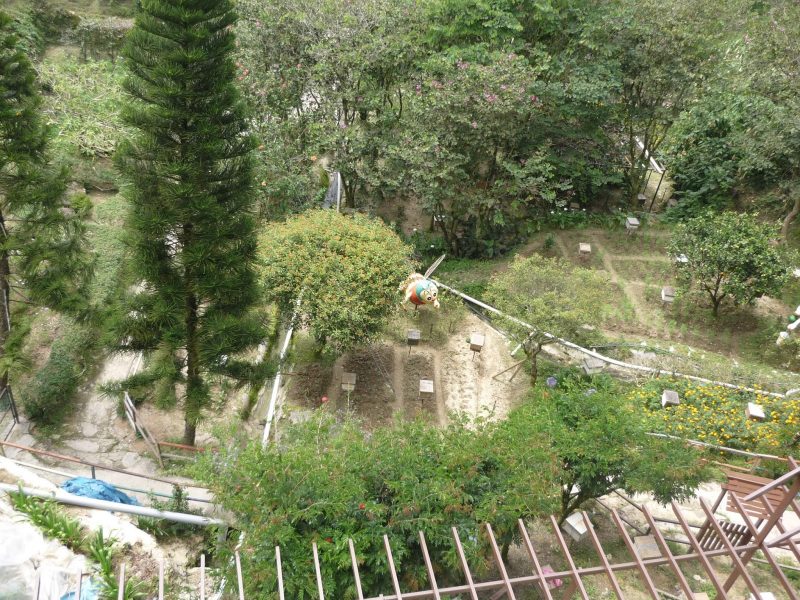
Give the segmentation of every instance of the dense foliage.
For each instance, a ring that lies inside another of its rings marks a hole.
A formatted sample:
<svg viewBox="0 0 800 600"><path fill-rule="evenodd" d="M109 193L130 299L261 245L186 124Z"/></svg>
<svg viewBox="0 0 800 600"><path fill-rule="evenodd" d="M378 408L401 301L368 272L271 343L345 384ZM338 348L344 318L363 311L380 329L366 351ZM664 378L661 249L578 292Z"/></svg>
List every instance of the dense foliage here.
<svg viewBox="0 0 800 600"><path fill-rule="evenodd" d="M346 217L334 211L316 210L290 219L284 224L271 226L260 238L262 268L265 294L270 301L276 301L286 314L297 312L298 325L307 327L322 348L338 353L369 342L382 331L388 319L398 307L401 297L397 288L412 271L409 259L410 249L381 221L360 216Z"/></svg>
<svg viewBox="0 0 800 600"><path fill-rule="evenodd" d="M286 429L280 444L263 449L255 442L228 452L207 455L201 469L218 502L237 517L237 525L247 530L241 551L247 596L277 598L274 547L280 545L287 597L314 598L317 594L311 548L312 541L318 544L325 591L335 598L352 597L354 590L347 539L353 539L366 595L392 587L381 536L388 535L403 589L410 591L427 585L425 565L420 549L418 531L423 530L432 561L445 569L436 574L440 587L452 582L459 570L450 528L456 527L472 567L478 573L494 567L482 524L489 521L499 542L505 546L518 537L517 519L548 513L555 506L554 463L543 440L529 431L529 423L513 417L506 422L469 424L456 421L444 428L420 422L405 422L366 434L354 423L340 423L321 413L306 423Z"/></svg>
<svg viewBox="0 0 800 600"><path fill-rule="evenodd" d="M300 194L314 195L314 179L308 177L309 163L318 157L342 173L348 206L419 199L428 213L447 216L439 221L449 252L462 256L491 256L506 251L515 235L529 231L532 218L556 204L590 200L620 178L621 151L603 128L613 126L620 70L613 59L596 63L597 53L612 53L605 38L591 41L601 29L595 22L608 8L558 1L526 2L523 14L515 3L433 2L418 3L370 0L264 4L247 0L240 4L248 18L240 24L240 78L260 117L259 126L270 142L264 151L269 163L287 167L262 182L268 204L291 208L301 204Z"/></svg>
<svg viewBox="0 0 800 600"><path fill-rule="evenodd" d="M129 75L124 86L129 98L122 117L137 132L118 149L118 164L128 183L125 192L132 205L127 224L135 271L143 283L122 309L121 319L114 325L123 349L147 352L151 357L147 369L126 383L139 389L157 383L155 394L165 400L182 392L185 411L184 441L192 445L202 410L210 400L209 377L224 376L243 383L256 377L255 369L241 355L265 338L262 323L252 309L259 299L255 268L256 248L255 221L252 211L252 152L256 144L249 132L243 104L234 85L235 69L232 57L236 17L231 1L188 0L177 4L161 0L143 1L123 54Z"/></svg>
<svg viewBox="0 0 800 600"><path fill-rule="evenodd" d="M709 80L698 100L679 117L677 126L667 144L667 156L677 185L676 194L682 201L678 207L680 217L690 216L704 210L755 193L759 197L746 199L784 217L783 236L787 235L789 226L800 212L800 195L798 185L798 95L796 64L800 9L796 3L783 0L769 3L738 1L713 6L727 25L720 44L716 76Z"/></svg>
<svg viewBox="0 0 800 600"><path fill-rule="evenodd" d="M735 304L751 304L760 296L777 293L789 278L789 267L785 253L773 243L778 234L776 228L760 222L756 216L729 212L714 214L709 212L678 225L670 245L670 253L675 257L685 255L687 262L676 261L677 276L684 291L695 289L708 296L712 304L713 314L717 315L722 301L728 298Z"/></svg>
<svg viewBox="0 0 800 600"><path fill-rule="evenodd" d="M528 258L517 257L507 270L494 276L487 291L487 298L507 315L524 321L532 326L532 330L510 318L502 318L505 327L512 331L531 361L531 381L535 384L537 376L537 358L544 345L555 342L557 338L565 338L577 343L585 343L597 337L596 325L601 318L606 307L602 300L609 291L609 282L605 275L593 270L575 266L562 259L549 259L534 255Z"/></svg>
<svg viewBox="0 0 800 600"><path fill-rule="evenodd" d="M625 397L618 385L609 376L598 376L590 379L568 374L550 390L539 388L519 410L517 417L528 423L532 435L548 439L560 464L561 502L561 520L565 518L588 500L601 497L619 488L632 493L651 492L657 501L684 500L694 495L694 489L710 475L700 461L700 452L681 443L647 436L652 427L649 415Z"/></svg>
<svg viewBox="0 0 800 600"><path fill-rule="evenodd" d="M68 321L62 328L59 338L53 342L47 361L25 387L19 390L18 397L28 417L45 425L58 425L69 415L72 406L70 401L76 393L86 374L94 366L94 357L98 349L99 341L93 329Z"/></svg>

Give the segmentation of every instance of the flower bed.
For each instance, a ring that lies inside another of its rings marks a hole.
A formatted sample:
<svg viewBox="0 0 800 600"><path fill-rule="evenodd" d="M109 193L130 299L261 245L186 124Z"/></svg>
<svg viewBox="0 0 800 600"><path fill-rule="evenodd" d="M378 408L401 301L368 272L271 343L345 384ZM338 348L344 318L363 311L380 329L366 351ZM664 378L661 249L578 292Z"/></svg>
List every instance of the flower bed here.
<svg viewBox="0 0 800 600"><path fill-rule="evenodd" d="M800 398L780 399L759 391L751 392L730 389L717 385L704 385L681 379L658 379L649 382L631 392L628 398L635 404L643 405L652 419L654 430L669 434L748 451L774 454L782 456L792 452L792 440L800 430ZM763 406L766 419L762 422L748 419L745 413L748 401ZM661 394L666 388L676 391L680 397L680 405L661 408Z"/></svg>

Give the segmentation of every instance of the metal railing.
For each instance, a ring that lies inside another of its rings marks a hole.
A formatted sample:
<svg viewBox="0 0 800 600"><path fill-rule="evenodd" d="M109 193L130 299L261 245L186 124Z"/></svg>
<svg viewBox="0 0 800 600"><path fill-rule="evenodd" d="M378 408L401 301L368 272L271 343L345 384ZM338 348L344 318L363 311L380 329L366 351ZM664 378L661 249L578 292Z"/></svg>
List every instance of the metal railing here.
<svg viewBox="0 0 800 600"><path fill-rule="evenodd" d="M0 454L3 448L8 447L57 460L81 465L90 469L91 478L96 479L98 471L106 471L158 482L180 487L208 491L207 489L192 482L181 481L132 471L112 466L95 463L83 459L54 452L35 448L7 441L0 441ZM77 475L47 467L23 462L16 459L9 459L28 468L72 478ZM150 490L145 490L128 487L114 483L115 487L130 491L165 497L166 495ZM211 499L196 497L187 497L187 500L204 503L212 503Z"/></svg>
<svg viewBox="0 0 800 600"><path fill-rule="evenodd" d="M19 423L19 417L16 405L10 388L4 387L0 393L0 440L7 441L15 425Z"/></svg>

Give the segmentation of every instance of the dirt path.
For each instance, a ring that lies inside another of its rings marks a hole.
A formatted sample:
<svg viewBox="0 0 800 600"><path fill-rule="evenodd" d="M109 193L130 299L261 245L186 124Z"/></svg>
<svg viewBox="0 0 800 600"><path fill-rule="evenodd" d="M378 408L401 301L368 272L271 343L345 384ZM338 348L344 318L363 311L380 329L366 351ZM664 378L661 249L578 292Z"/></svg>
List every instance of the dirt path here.
<svg viewBox="0 0 800 600"><path fill-rule="evenodd" d="M401 347L395 346L393 352L393 386L395 395L394 410L395 414L405 414L404 389L404 351Z"/></svg>
<svg viewBox="0 0 800 600"><path fill-rule="evenodd" d="M650 262L671 263L670 259L665 257L650 255L631 255L609 254L609 258L613 260L624 261Z"/></svg>
<svg viewBox="0 0 800 600"><path fill-rule="evenodd" d="M592 233L590 237L593 247L601 259L604 268L610 275L612 282L618 285L625 295L632 307L637 320L644 326L651 323L656 316L651 311L646 310L641 301L639 295L629 281L619 276L613 265L613 259L617 257L608 253L601 242L596 235Z"/></svg>
<svg viewBox="0 0 800 600"><path fill-rule="evenodd" d="M31 422L25 421L15 427L9 440L15 443L80 459L88 462L145 475L157 475L159 468L154 458L149 455L143 442L137 439L129 424L118 412L119 400L99 392L102 384L127 377L133 358L132 354L115 354L108 357L97 377L82 389L72 416L55 435L47 437L41 434ZM47 457L7 447L4 454L9 458L23 461L30 464L48 467L71 476L96 477L113 484L146 491L142 492L125 492L135 496L142 503L148 503L146 490L169 494L173 490L170 484L112 471L91 468L75 462ZM38 475L56 483L60 483L69 477L36 470ZM192 496L208 497L203 490L189 488Z"/></svg>
<svg viewBox="0 0 800 600"><path fill-rule="evenodd" d="M450 338L438 351L440 358L441 381L446 412L452 411L466 414L471 417L488 417L501 420L520 401L528 388L528 383L524 374L520 374L511 383L505 378L492 377L519 362L509 354L511 349L507 340L474 315L469 314ZM474 332L484 335L485 342L481 352L474 355L470 348L469 339Z"/></svg>
<svg viewBox="0 0 800 600"><path fill-rule="evenodd" d="M569 256L569 251L564 241L561 236L555 236L556 244L560 251L563 257L566 258Z"/></svg>
<svg viewBox="0 0 800 600"><path fill-rule="evenodd" d="M435 412L438 426L444 426L447 422L447 418L446 399L442 382L442 359L440 351L435 351L433 355L434 381L436 408Z"/></svg>

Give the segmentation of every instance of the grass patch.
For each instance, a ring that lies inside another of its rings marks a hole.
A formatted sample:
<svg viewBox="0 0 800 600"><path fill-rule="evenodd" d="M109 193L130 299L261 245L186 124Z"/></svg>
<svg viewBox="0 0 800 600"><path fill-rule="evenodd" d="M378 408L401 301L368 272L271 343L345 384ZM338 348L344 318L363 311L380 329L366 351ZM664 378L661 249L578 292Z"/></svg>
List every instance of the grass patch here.
<svg viewBox="0 0 800 600"><path fill-rule="evenodd" d="M82 15L130 17L135 14L136 0L47 0L44 4L48 12L55 12L70 11ZM30 8L31 0L8 0L8 9L17 10L26 10Z"/></svg>
<svg viewBox="0 0 800 600"><path fill-rule="evenodd" d="M605 314L607 315L602 324L606 328L610 328L634 325L638 325L638 320L632 303L624 293L619 283L610 282L609 286L612 290L606 300L612 299L611 303L606 302L607 308Z"/></svg>
<svg viewBox="0 0 800 600"><path fill-rule="evenodd" d="M612 259L612 264L614 269L620 277L628 281L641 282L650 285L655 285L659 286L668 285L674 285L675 280L671 263L664 261L641 260L634 258L629 259Z"/></svg>
<svg viewBox="0 0 800 600"><path fill-rule="evenodd" d="M610 254L630 256L653 255L666 256L670 237L660 234L661 230L650 230L646 228L632 235L627 234L623 227L618 231L592 231L592 236L603 245Z"/></svg>
<svg viewBox="0 0 800 600"><path fill-rule="evenodd" d="M122 87L123 68L114 66L108 61L90 61L83 63L72 53L62 51L48 54L40 66L40 75L45 92L43 112L55 131L51 146L55 157L70 168L72 178L88 188L108 189L115 187L116 176L109 161L119 139L128 134L120 119L120 107L123 97Z"/></svg>
<svg viewBox="0 0 800 600"><path fill-rule="evenodd" d="M95 254L95 275L90 288L90 296L94 305L99 308L105 307L116 299L128 284L132 283L132 276L125 267L127 248L122 238L124 221L129 205L123 196L116 195L95 203L93 210L94 218L87 226L87 236Z"/></svg>
<svg viewBox="0 0 800 600"><path fill-rule="evenodd" d="M510 257L495 259L453 259L447 258L432 276L468 295L480 299L484 297L490 279L493 274L503 269L511 261Z"/></svg>

